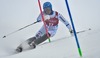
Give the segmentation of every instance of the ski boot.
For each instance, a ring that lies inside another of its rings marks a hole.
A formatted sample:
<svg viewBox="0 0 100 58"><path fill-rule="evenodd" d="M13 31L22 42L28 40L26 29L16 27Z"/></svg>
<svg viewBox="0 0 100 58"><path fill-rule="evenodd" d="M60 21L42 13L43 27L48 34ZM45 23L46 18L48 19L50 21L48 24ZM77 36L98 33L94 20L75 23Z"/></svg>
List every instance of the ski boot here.
<svg viewBox="0 0 100 58"><path fill-rule="evenodd" d="M23 48L22 50L22 47L19 47L15 50L18 52L22 52Z"/></svg>
<svg viewBox="0 0 100 58"><path fill-rule="evenodd" d="M32 42L29 44L31 48L34 48L32 49L36 48L36 44L33 42L35 41Z"/></svg>

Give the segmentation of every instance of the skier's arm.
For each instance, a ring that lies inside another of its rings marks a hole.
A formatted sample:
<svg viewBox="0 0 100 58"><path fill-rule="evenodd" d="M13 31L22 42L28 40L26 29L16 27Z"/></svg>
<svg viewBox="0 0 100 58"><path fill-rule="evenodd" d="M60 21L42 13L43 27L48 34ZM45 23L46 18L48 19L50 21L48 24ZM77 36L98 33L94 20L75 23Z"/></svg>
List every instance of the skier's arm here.
<svg viewBox="0 0 100 58"><path fill-rule="evenodd" d="M41 22L42 20L41 21L42 18L40 14L37 18L37 22Z"/></svg>
<svg viewBox="0 0 100 58"><path fill-rule="evenodd" d="M67 28L68 28L70 33L73 33L73 31L70 24L69 23L61 14L58 14L58 19L65 24Z"/></svg>

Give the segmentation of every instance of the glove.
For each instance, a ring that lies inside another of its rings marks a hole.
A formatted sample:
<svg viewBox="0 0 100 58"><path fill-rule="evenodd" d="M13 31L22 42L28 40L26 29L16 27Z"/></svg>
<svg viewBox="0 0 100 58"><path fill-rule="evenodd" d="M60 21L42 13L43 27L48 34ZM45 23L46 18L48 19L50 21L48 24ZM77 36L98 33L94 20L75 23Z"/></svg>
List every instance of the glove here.
<svg viewBox="0 0 100 58"><path fill-rule="evenodd" d="M70 30L70 33L73 33L73 30Z"/></svg>
<svg viewBox="0 0 100 58"><path fill-rule="evenodd" d="M73 30L71 28L69 31L72 36L74 35Z"/></svg>
<svg viewBox="0 0 100 58"><path fill-rule="evenodd" d="M73 30L71 29L68 31L71 33L73 33Z"/></svg>

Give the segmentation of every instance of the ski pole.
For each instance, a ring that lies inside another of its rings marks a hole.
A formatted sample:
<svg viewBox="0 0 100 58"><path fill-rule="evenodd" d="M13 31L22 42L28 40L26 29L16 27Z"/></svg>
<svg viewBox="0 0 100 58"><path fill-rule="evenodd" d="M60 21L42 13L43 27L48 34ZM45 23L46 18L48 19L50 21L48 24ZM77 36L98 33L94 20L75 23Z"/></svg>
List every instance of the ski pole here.
<svg viewBox="0 0 100 58"><path fill-rule="evenodd" d="M83 30L76 32L77 34L80 33L85 32L91 30L91 28L85 30Z"/></svg>
<svg viewBox="0 0 100 58"><path fill-rule="evenodd" d="M10 35L15 33L28 27L36 23L37 23L37 21L35 22L30 24L17 30L8 34L3 36L3 38L5 38Z"/></svg>

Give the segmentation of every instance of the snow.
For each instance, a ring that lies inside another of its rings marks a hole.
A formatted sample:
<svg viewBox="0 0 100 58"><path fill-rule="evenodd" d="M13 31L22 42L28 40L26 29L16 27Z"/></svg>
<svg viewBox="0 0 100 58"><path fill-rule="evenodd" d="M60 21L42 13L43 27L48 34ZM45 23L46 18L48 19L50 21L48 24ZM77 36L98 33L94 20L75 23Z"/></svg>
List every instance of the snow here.
<svg viewBox="0 0 100 58"><path fill-rule="evenodd" d="M42 44L36 47L38 48L31 50L20 53L19 54L9 55L11 52L9 51L5 51L10 53L8 53L8 56L2 56L2 58L68 58L66 57L75 58L80 58L80 57L77 50L76 43L74 39L74 37L66 37L62 38L55 40L50 43L47 43L42 45ZM100 32L97 32L100 30L92 30L90 31L89 31L78 34L79 40L81 47L83 55L83 58L99 58L100 56L99 57L100 52L99 48L100 50L100 47L98 45L100 44L99 40L99 36ZM6 50L7 49L3 49L3 51L1 51L1 49L0 48L1 53L0 51L0 54L4 54L2 52L4 52L4 50Z"/></svg>
<svg viewBox="0 0 100 58"><path fill-rule="evenodd" d="M36 8L37 4L38 3L34 0L29 0L31 1L25 0L6 0L0 0L0 8L1 6L0 13L0 58L69 58L81 58L79 55L77 48L76 42L74 37L70 37L70 35L68 31L64 25L65 24L60 23L59 26L59 28L56 35L50 39L53 42L49 43L48 44L48 40L41 44L36 47L36 49L31 50L16 54L13 54L14 49L21 43L27 39L35 35L35 34L39 29L42 25L42 23L39 23L22 30L22 31L17 32L14 34L10 35L5 38L1 38L5 35L18 29L36 21L36 19L39 13L38 8ZM72 15L74 20L75 26L77 31L84 30L91 28L92 30L77 34L78 38L83 55L83 57L82 58L100 58L100 48L99 44L100 44L99 40L100 34L100 28L99 24L100 20L100 13L99 0L91 0L91 3L89 0L79 1L80 0L76 1L70 0L69 3L71 10ZM68 14L66 10L65 2L61 0L60 0L57 2L53 1L55 0L50 0L52 3L54 7L53 8L58 11L70 22L68 15L67 17ZM42 3L47 0L41 0ZM62 3L62 5L60 5L58 4ZM62 7L62 8L58 8L60 7ZM57 6L59 5L59 7ZM47 44L44 44L45 43Z"/></svg>

